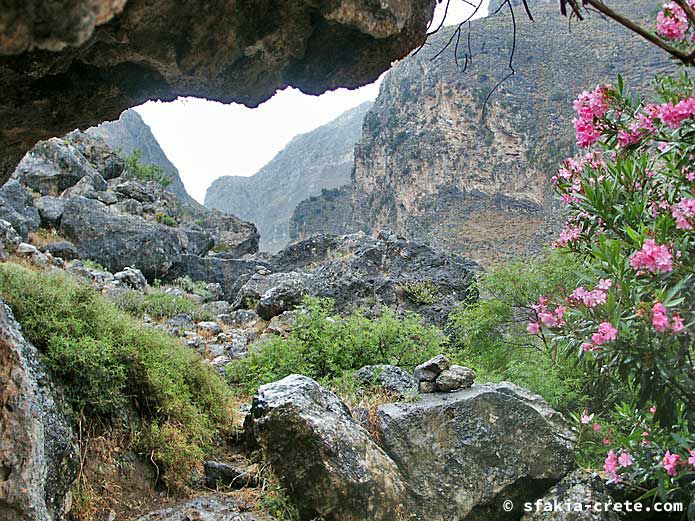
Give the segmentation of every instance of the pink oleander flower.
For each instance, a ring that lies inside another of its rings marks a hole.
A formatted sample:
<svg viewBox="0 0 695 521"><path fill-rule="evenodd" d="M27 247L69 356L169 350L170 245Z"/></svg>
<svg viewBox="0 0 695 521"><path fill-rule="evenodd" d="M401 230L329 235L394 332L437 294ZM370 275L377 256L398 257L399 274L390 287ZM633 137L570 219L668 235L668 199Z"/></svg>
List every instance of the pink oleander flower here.
<svg viewBox="0 0 695 521"><path fill-rule="evenodd" d="M630 256L629 262L631 267L636 270L646 270L654 274L659 271L664 273L672 271L672 256L667 246L663 245L659 245L652 239L647 239L644 244L641 250Z"/></svg>
<svg viewBox="0 0 695 521"><path fill-rule="evenodd" d="M561 247L565 247L579 238L581 233L581 229L576 226L568 224L561 232L557 240L552 244L556 248Z"/></svg>
<svg viewBox="0 0 695 521"><path fill-rule="evenodd" d="M583 91L574 102L574 108L578 115L583 120L591 121L594 118L600 118L605 114L608 109L608 105L606 95L609 86L602 86L598 85L592 92Z"/></svg>
<svg viewBox="0 0 695 521"><path fill-rule="evenodd" d="M630 453L626 452L624 452L619 456L618 460L620 467L624 468L627 467L631 466L634 461L634 460Z"/></svg>
<svg viewBox="0 0 695 521"><path fill-rule="evenodd" d="M527 330L530 334L535 335L539 333L540 331L540 325L536 322L532 322L528 324L527 329Z"/></svg>
<svg viewBox="0 0 695 521"><path fill-rule="evenodd" d="M590 423L593 418L594 418L594 414L589 414L585 412L581 417L581 423L585 425Z"/></svg>
<svg viewBox="0 0 695 521"><path fill-rule="evenodd" d="M656 406L652 406L649 408L649 412L652 414L655 414L657 410ZM644 432L643 434L644 436L648 436L649 434L648 432Z"/></svg>
<svg viewBox="0 0 695 521"><path fill-rule="evenodd" d="M675 312L672 316L672 329L674 333L678 333L684 329L684 323L683 319L681 315Z"/></svg>
<svg viewBox="0 0 695 521"><path fill-rule="evenodd" d="M657 106L657 117L670 128L674 129L679 127L685 119L692 118L695 114L695 97L691 97L680 101L674 105L672 102L665 103Z"/></svg>
<svg viewBox="0 0 695 521"><path fill-rule="evenodd" d="M601 131L597 130L593 123L576 118L573 121L577 142L580 147L587 148L597 142L601 135Z"/></svg>
<svg viewBox="0 0 695 521"><path fill-rule="evenodd" d="M570 296L571 300L582 304L588 308L591 309L599 305L605 304L607 301L607 295L603 289L596 289L592 291L588 291L583 287L580 286L574 290Z"/></svg>
<svg viewBox="0 0 695 521"><path fill-rule="evenodd" d="M671 213L676 222L676 228L684 230L688 230L692 229L695 216L695 198L682 198L675 206L671 207Z"/></svg>
<svg viewBox="0 0 695 521"><path fill-rule="evenodd" d="M591 338L593 344L598 345L603 345L611 341L614 341L617 337L618 330L614 326L608 322L603 322L599 325L598 332L593 334Z"/></svg>
<svg viewBox="0 0 695 521"><path fill-rule="evenodd" d="M690 450L689 453L688 464L695 467L695 450Z"/></svg>
<svg viewBox="0 0 695 521"><path fill-rule="evenodd" d="M595 349L595 346L592 344L588 342L584 342L581 346L583 352L587 352L592 351Z"/></svg>
<svg viewBox="0 0 695 521"><path fill-rule="evenodd" d="M601 426L599 423L595 422L592 426L592 430L597 433L601 431Z"/></svg>
<svg viewBox="0 0 695 521"><path fill-rule="evenodd" d="M662 467L666 470L667 474L672 477L676 477L678 475L677 466L680 462L680 456L676 454L671 454L670 451L666 451L661 463Z"/></svg>
<svg viewBox="0 0 695 521"><path fill-rule="evenodd" d="M691 171L693 172L688 172L684 175L686 175L687 182L688 180L690 182L695 181L695 171Z"/></svg>
<svg viewBox="0 0 695 521"><path fill-rule="evenodd" d="M654 328L657 332L663 333L667 329L669 325L669 319L667 315L665 306L661 303L658 302L653 305L652 310L652 324Z"/></svg>
<svg viewBox="0 0 695 521"><path fill-rule="evenodd" d="M612 280L608 279L601 279L600 278L598 286L597 284L597 289L604 291L608 291L611 288L613 284Z"/></svg>
<svg viewBox="0 0 695 521"><path fill-rule="evenodd" d="M610 479L616 481L618 477L617 471L619 467L619 463L618 458L614 451L610 449L604 462L604 469Z"/></svg>
<svg viewBox="0 0 695 521"><path fill-rule="evenodd" d="M679 5L672 1L670 1L664 4L664 10L660 11L657 16L657 33L667 39L679 41L684 40L689 25L687 16L685 12Z"/></svg>

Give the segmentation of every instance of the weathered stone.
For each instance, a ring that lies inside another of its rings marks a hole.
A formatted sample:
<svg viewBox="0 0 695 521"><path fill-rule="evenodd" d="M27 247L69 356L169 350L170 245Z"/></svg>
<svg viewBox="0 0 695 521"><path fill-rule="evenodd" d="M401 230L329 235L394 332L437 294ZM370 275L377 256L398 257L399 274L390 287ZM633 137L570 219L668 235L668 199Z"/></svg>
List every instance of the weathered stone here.
<svg viewBox="0 0 695 521"><path fill-rule="evenodd" d="M16 248L21 242L21 238L13 227L10 222L0 218L0 260L6 260L9 254L15 252Z"/></svg>
<svg viewBox="0 0 695 521"><path fill-rule="evenodd" d="M173 280L179 277L187 276L196 281L214 282L221 285L224 300L233 301L239 290L244 284L256 271L259 266L268 265L257 261L234 259L224 259L210 256L204 257L188 254L178 256L167 275L167 279Z"/></svg>
<svg viewBox="0 0 695 521"><path fill-rule="evenodd" d="M106 206L96 200L76 197L68 200L65 206L60 225L60 233L75 244L81 258L93 259L114 273L129 266L138 268L149 280L164 276L179 256L187 251L187 240L183 233L167 226L147 221L141 218L111 213Z"/></svg>
<svg viewBox="0 0 695 521"><path fill-rule="evenodd" d="M196 327L197 327L198 331L210 335L215 335L222 332L222 328L216 322L210 321L205 321L203 322L199 322Z"/></svg>
<svg viewBox="0 0 695 521"><path fill-rule="evenodd" d="M54 256L61 258L65 260L70 260L77 259L79 255L76 248L71 242L67 241L58 241L47 244L44 248L45 251L49 251Z"/></svg>
<svg viewBox="0 0 695 521"><path fill-rule="evenodd" d="M419 382L426 381L431 382L436 380L437 376L445 370L449 368L450 364L449 360L444 355L440 354L415 368L414 375L415 379Z"/></svg>
<svg viewBox="0 0 695 521"><path fill-rule="evenodd" d="M42 196L36 200L34 204L39 213L42 226L48 228L48 227L57 228L59 227L65 204L65 200L60 198L48 196Z"/></svg>
<svg viewBox="0 0 695 521"><path fill-rule="evenodd" d="M197 220L196 223L213 237L215 250L219 252L224 252L225 256L229 258L240 258L247 254L252 254L258 251L259 240L260 236L254 223L243 221L234 215L226 214L216 210L212 210Z"/></svg>
<svg viewBox="0 0 695 521"><path fill-rule="evenodd" d="M595 504L604 505L615 503L620 500L612 497L610 491L601 477L596 474L590 474L580 469L569 474L549 491L546 495L539 499L540 503L532 505L533 511L525 514L520 520L525 521L621 521L629 519L627 513L610 511L606 512L593 510ZM580 512L575 510L577 505L582 505L586 509ZM555 508L555 505L571 505L570 508Z"/></svg>
<svg viewBox="0 0 695 521"><path fill-rule="evenodd" d="M436 383L432 381L421 381L419 382L418 383L418 389L420 393L432 393L436 391L437 389Z"/></svg>
<svg viewBox="0 0 695 521"><path fill-rule="evenodd" d="M221 494L214 494L207 496L197 497L186 502L151 513L137 519L137 521L251 521L273 521L273 518L264 513L248 512L242 512L242 506L237 498Z"/></svg>
<svg viewBox="0 0 695 521"><path fill-rule="evenodd" d="M231 465L215 461L204 461L205 483L208 488L215 489L219 486L237 488L252 487L256 487L258 484L256 477L247 471L239 469Z"/></svg>
<svg viewBox="0 0 695 521"><path fill-rule="evenodd" d="M86 175L98 173L94 167L68 139L52 138L36 144L23 158L13 175L22 185L42 195L58 196L67 189L75 185Z"/></svg>
<svg viewBox="0 0 695 521"><path fill-rule="evenodd" d="M53 385L40 359L37 349L25 339L9 307L0 301L0 479L0 519L30 521L60 521L70 506L70 490L77 475L79 459L75 435L60 394Z"/></svg>
<svg viewBox="0 0 695 521"><path fill-rule="evenodd" d="M144 290L147 286L147 281L143 274L139 269L131 267L126 267L125 269L114 274L115 281L120 285L137 290Z"/></svg>
<svg viewBox="0 0 695 521"><path fill-rule="evenodd" d="M355 373L355 378L362 386L376 386L381 387L401 398L414 394L418 388L418 382L413 376L395 365L371 365L363 367Z"/></svg>
<svg viewBox="0 0 695 521"><path fill-rule="evenodd" d="M222 316L219 318L225 325L229 325L235 327L250 327L260 320L260 318L254 310L241 309Z"/></svg>
<svg viewBox="0 0 695 521"><path fill-rule="evenodd" d="M38 249L34 246L30 244L26 243L21 243L17 246L16 250L18 254L27 255L31 255L38 252Z"/></svg>
<svg viewBox="0 0 695 521"><path fill-rule="evenodd" d="M466 367L456 365L452 365L447 369L443 370L437 377L435 381L437 390L444 392L467 388L471 387L473 385L476 375L474 371Z"/></svg>
<svg viewBox="0 0 695 521"><path fill-rule="evenodd" d="M449 394L424 394L418 402L388 404L379 408L377 416L378 434L381 446L401 470L416 509L423 518L439 521L454 519L488 521L520 518L524 502L538 498L574 468L574 436L559 413L552 410L543 399L509 383L481 385ZM516 508L509 514L502 510L503 500L512 500Z"/></svg>
<svg viewBox="0 0 695 521"><path fill-rule="evenodd" d="M396 466L363 428L354 421L345 405L332 393L320 387L315 381L301 375L291 375L277 382L262 386L254 397L251 411L245 421L245 430L253 445L258 448L280 478L304 519L319 517L334 521L395 520L404 498L405 488Z"/></svg>
<svg viewBox="0 0 695 521"><path fill-rule="evenodd" d="M288 246L270 260L277 273L293 271L309 272L305 280L306 292L312 296L332 298L339 312L349 312L360 307L372 307L376 303L390 306L399 310L416 312L429 322L443 326L450 311L459 303L474 299L478 296L470 284L479 266L461 257L436 251L425 244L384 234L377 238L367 237L363 232L344 236L320 236ZM437 295L434 300L415 302L404 293L403 287L409 284L421 284Z"/></svg>
<svg viewBox="0 0 695 521"><path fill-rule="evenodd" d="M435 0L386 2L351 0L344 2L307 2L303 0L212 4L200 1L181 2L169 0L152 3L115 0L78 0L66 7L34 1L12 3L0 13L0 56L0 67L3 90L0 109L0 183L5 180L23 154L39 140L116 118L123 110L153 98L172 101L178 96L197 96L226 103L240 102L253 107L270 98L278 89L291 85L313 95L342 86L352 88L372 82L397 59L401 58L424 41L427 24L431 18ZM61 52L29 51L34 47L57 49Z"/></svg>
<svg viewBox="0 0 695 521"><path fill-rule="evenodd" d="M229 314L231 307L228 301L220 300L222 301L214 301L203 304L202 309L212 315L216 316Z"/></svg>
<svg viewBox="0 0 695 521"><path fill-rule="evenodd" d="M38 228L40 223L40 219L38 211L34 207L31 195L15 180L11 179L0 188L0 218L10 222L15 229L21 236L26 238L28 234Z"/></svg>
<svg viewBox="0 0 695 521"><path fill-rule="evenodd" d="M285 274L277 274L279 279L276 284L266 291L260 298L256 308L258 315L265 320L269 320L276 316L293 309L302 303L303 299L307 292L306 283L307 276L299 273L289 273Z"/></svg>

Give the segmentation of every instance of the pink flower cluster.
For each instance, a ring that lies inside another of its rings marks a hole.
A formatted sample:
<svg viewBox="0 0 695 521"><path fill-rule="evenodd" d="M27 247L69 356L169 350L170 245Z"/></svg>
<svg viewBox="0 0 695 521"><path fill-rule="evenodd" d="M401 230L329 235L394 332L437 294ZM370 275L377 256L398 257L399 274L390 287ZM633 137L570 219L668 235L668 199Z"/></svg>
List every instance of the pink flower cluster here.
<svg viewBox="0 0 695 521"><path fill-rule="evenodd" d="M622 480L622 476L617 472L621 468L625 468L629 467L633 464L634 460L632 456L629 452L622 452L619 457L613 450L610 449L604 463L604 469L608 475L609 479L615 482L619 482Z"/></svg>
<svg viewBox="0 0 695 521"><path fill-rule="evenodd" d="M671 453L670 451L666 451L661 462L662 467L666 470L668 476L674 477L678 477L678 466L680 465L684 466L689 465L695 469L695 450L688 450L689 455L687 463L683 461L680 455Z"/></svg>
<svg viewBox="0 0 695 521"><path fill-rule="evenodd" d="M676 3L676 2L670 1L663 5L664 9L657 14L657 32L665 38L677 41L681 41L685 38L689 25L688 17L683 9ZM694 4L693 0L689 0L690 5Z"/></svg>
<svg viewBox="0 0 695 521"><path fill-rule="evenodd" d="M537 313L538 321L530 322L527 327L527 331L532 334L538 334L541 329L541 325L548 327L561 327L565 325L564 315L566 310L565 306L558 306L552 310L548 308L548 300L546 296L540 296L537 304L532 305L533 310Z"/></svg>
<svg viewBox="0 0 695 521"><path fill-rule="evenodd" d="M671 129L675 129L679 127L684 120L695 117L695 97L691 96L676 103L669 102L655 106L652 110L659 119Z"/></svg>
<svg viewBox="0 0 695 521"><path fill-rule="evenodd" d="M647 239L644 244L641 250L630 256L629 263L632 268L639 271L646 270L652 273L661 272L667 273L673 270L673 259L668 247L664 245L659 245L652 239Z"/></svg>
<svg viewBox="0 0 695 521"><path fill-rule="evenodd" d="M581 234L581 230L578 226L571 224L566 224L559 236L553 243L553 247L556 248L567 247L570 243L574 242L579 238Z"/></svg>
<svg viewBox="0 0 695 521"><path fill-rule="evenodd" d="M684 327L684 322L682 316L675 312L669 320L665 306L662 303L658 302L652 306L652 325L657 332L662 333L670 328L675 333L682 331Z"/></svg>
<svg viewBox="0 0 695 521"><path fill-rule="evenodd" d="M693 227L693 221L695 217L695 198L682 198L675 205L671 207L671 213L676 222L676 228L684 230L691 230Z"/></svg>
<svg viewBox="0 0 695 521"><path fill-rule="evenodd" d="M599 326L597 332L593 334L591 338L593 346L597 346L604 345L610 341L614 341L617 337L618 330L610 323L603 321Z"/></svg>
<svg viewBox="0 0 695 521"><path fill-rule="evenodd" d="M574 290L570 296L570 300L582 304L588 308L592 309L598 305L606 304L607 298L607 291L612 285L612 281L608 279L601 279L596 289L589 291L581 286Z"/></svg>
<svg viewBox="0 0 695 521"><path fill-rule="evenodd" d="M600 125L597 125L595 120L604 116L608 108L608 102L606 94L610 86L598 86L592 91L583 91L574 102L574 108L577 113L578 117L573 120L577 141L581 147L586 148L597 142L601 135Z"/></svg>

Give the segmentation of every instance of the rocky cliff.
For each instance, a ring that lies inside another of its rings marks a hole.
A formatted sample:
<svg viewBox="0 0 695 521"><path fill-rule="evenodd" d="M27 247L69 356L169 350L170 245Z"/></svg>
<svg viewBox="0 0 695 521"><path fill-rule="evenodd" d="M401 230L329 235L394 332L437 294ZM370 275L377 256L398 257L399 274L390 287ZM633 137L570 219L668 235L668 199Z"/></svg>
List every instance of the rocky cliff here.
<svg viewBox="0 0 695 521"><path fill-rule="evenodd" d="M492 89L509 71L508 64L512 37L509 17L503 13L473 22L471 30L472 61L465 70L466 33L458 49L458 65L454 59L454 45L433 60L451 37L451 29L433 37L422 51L401 61L387 74L375 104L365 118L363 135L355 150L355 167L351 192L327 194L299 205L291 225L294 237L302 238L318 232L345 233L354 230L376 230L388 227L407 236L424 238L436 246L465 253L467 257L489 264L520 254L537 235L551 205L548 180L558 161L573 151L572 102L577 93L599 82L612 81L621 73L627 85L644 88L655 72L669 70L670 64L660 51L607 21L594 17L569 29L565 20L557 17L554 4L533 3L535 22L518 16L517 48L514 62L516 73L490 97L483 120L484 101ZM620 1L615 5L625 13L650 13L652 1Z"/></svg>
<svg viewBox="0 0 695 521"><path fill-rule="evenodd" d="M230 213L255 223L261 235L260 247L264 250L277 251L289 242L289 221L297 204L306 198L318 195L322 189L333 189L349 183L354 162L353 149L361 134L362 122L372 103L365 103L348 111L333 121L313 131L296 137L272 160L254 175L250 177L226 176L216 180L208 189L205 200L206 207Z"/></svg>
<svg viewBox="0 0 695 521"><path fill-rule="evenodd" d="M150 128L135 110L130 109L123 112L118 120L104 123L86 130L87 134L99 136L114 150L129 155L138 149L141 153L141 162L145 164L153 164L162 168L164 172L173 182L166 188L190 205L200 206L187 192L182 182L177 168L173 165L159 145Z"/></svg>

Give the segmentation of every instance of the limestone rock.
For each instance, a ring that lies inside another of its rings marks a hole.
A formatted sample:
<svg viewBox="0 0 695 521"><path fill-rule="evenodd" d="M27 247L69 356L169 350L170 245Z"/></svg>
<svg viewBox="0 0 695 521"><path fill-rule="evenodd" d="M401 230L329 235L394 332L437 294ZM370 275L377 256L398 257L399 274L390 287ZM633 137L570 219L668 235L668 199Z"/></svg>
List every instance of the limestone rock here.
<svg viewBox="0 0 695 521"><path fill-rule="evenodd" d="M378 409L377 425L381 446L400 469L409 491L423 518L436 521L463 519L482 521L519 518L524 501L539 497L574 468L574 436L559 413L552 410L543 399L509 383L479 385L452 393L424 394L418 402L386 404ZM514 501L517 510L510 514L502 512L502 502L507 499Z"/></svg>
<svg viewBox="0 0 695 521"><path fill-rule="evenodd" d="M26 238L28 234L38 228L40 223L40 219L38 211L34 207L31 195L15 180L10 180L0 188L0 218L10 222L15 229L22 237Z"/></svg>
<svg viewBox="0 0 695 521"><path fill-rule="evenodd" d="M418 383L414 377L397 366L383 365L371 365L363 367L355 373L355 379L362 385L367 387L374 386L380 387L394 394L400 398L407 397L417 391Z"/></svg>
<svg viewBox="0 0 695 521"><path fill-rule="evenodd" d="M457 365L452 365L447 369L443 370L437 377L435 381L437 390L442 392L453 391L460 389L468 388L472 386L476 376L475 372L469 368Z"/></svg>
<svg viewBox="0 0 695 521"><path fill-rule="evenodd" d="M34 201L34 207L38 210L40 217L42 226L47 228L49 227L58 228L60 223L65 204L65 200L57 197L43 196Z"/></svg>
<svg viewBox="0 0 695 521"><path fill-rule="evenodd" d="M625 512L597 512L589 510L580 512L571 509L563 510L548 510L548 505L552 508L555 504L584 505L592 506L597 503L604 505L618 501L618 499L612 497L610 491L602 478L595 474L590 474L580 469L569 474L540 499L539 508L531 512L525 514L520 520L525 521L621 521L629 519Z"/></svg>
<svg viewBox="0 0 695 521"><path fill-rule="evenodd" d="M205 483L208 488L215 489L219 486L236 488L255 487L258 485L256 477L245 470L241 470L231 465L215 461L207 461L203 464L205 475Z"/></svg>
<svg viewBox="0 0 695 521"><path fill-rule="evenodd" d="M138 518L137 521L255 521L273 521L272 517L262 513L242 512L238 499L221 494L213 494L213 495L198 497L171 507L165 508Z"/></svg>
<svg viewBox="0 0 695 521"><path fill-rule="evenodd" d="M254 397L250 414L246 417L245 430L254 445L271 465L299 509L303 519L323 518L336 521L394 520L404 498L405 488L397 467L367 433L351 416L346 406L332 393L320 387L315 381L301 375L291 375L277 382L262 386Z"/></svg>
<svg viewBox="0 0 695 521"><path fill-rule="evenodd" d="M448 358L444 355L440 354L424 363L419 365L415 368L414 375L415 379L419 382L425 381L434 382L441 372L449 368L450 364Z"/></svg>
<svg viewBox="0 0 695 521"><path fill-rule="evenodd" d="M77 476L79 459L76 438L60 394L53 385L40 359L37 349L25 339L9 307L0 300L0 406L0 484L0 519L30 521L59 521L70 507L70 489Z"/></svg>

